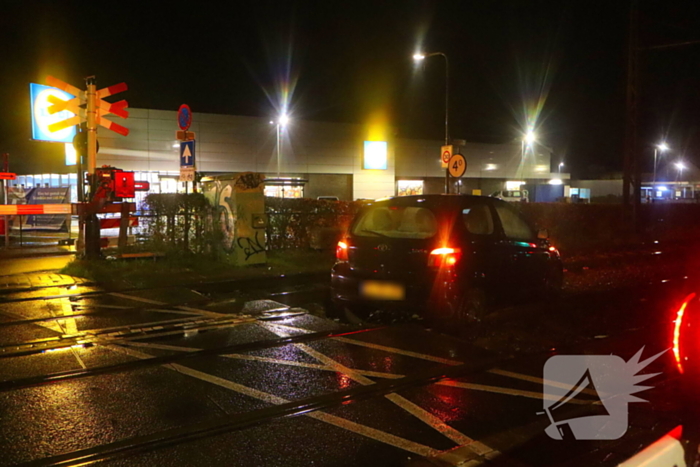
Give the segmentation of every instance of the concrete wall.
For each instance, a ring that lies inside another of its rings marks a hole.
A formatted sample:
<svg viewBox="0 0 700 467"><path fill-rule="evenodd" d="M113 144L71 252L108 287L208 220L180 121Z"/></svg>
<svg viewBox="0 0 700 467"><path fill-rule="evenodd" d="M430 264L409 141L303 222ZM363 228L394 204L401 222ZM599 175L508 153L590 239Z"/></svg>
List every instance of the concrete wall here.
<svg viewBox="0 0 700 467"><path fill-rule="evenodd" d="M572 180L570 186L573 188L589 188L591 197L607 196L608 195L622 196L623 187L622 180Z"/></svg>
<svg viewBox="0 0 700 467"><path fill-rule="evenodd" d="M197 170L208 173L260 172L272 177L299 174L310 181L304 190L307 197L334 195L344 199L373 198L394 195L396 177L423 180L425 193L442 193L444 189L444 171L440 164L440 140L394 139L390 128L386 128L379 134L363 125L345 124L293 120L281 132L280 158L278 167L276 127L265 118L195 113L190 130L196 133ZM176 139L177 111L130 109L130 118L124 123L130 130L129 136L123 137L102 129L99 133L100 150L97 165L112 165L125 170L163 172L179 172L179 143ZM558 175L550 173L550 151L539 144L524 153L520 141L505 144L486 144L470 143L458 149L467 159L467 170L463 180L465 188L470 193L476 179L497 180L496 186L482 187L482 192L489 193L503 188L502 181L528 178L543 181ZM388 162L386 170L366 170L362 168L364 140L383 140L388 142Z"/></svg>
<svg viewBox="0 0 700 467"><path fill-rule="evenodd" d="M305 189L305 197L310 198L316 198L319 196L337 196L344 201L351 201L354 199L352 195L353 186L352 179L352 175L346 175L342 174L338 175L328 174L308 174L307 178L309 181Z"/></svg>
<svg viewBox="0 0 700 467"><path fill-rule="evenodd" d="M463 178L497 178L515 180L525 178L532 178L545 179L551 178L550 167L551 154L548 149L537 144L531 149L526 149L523 160L523 145L518 141L513 143L497 144L469 143L460 147L455 147L454 152L459 152L464 155L467 162L467 170ZM396 144L397 159L396 174L400 177L444 177L444 171L441 167L440 156L441 142L432 140L397 139ZM562 174L567 179L569 174Z"/></svg>

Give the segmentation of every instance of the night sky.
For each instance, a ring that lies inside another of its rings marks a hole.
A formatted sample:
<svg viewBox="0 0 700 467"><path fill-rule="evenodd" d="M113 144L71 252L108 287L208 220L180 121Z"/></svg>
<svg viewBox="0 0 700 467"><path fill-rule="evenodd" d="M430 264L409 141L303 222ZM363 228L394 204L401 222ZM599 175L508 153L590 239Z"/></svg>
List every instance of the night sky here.
<svg viewBox="0 0 700 467"><path fill-rule="evenodd" d="M11 170L20 173L64 171L60 144L30 142L28 83L43 83L48 73L82 88L85 76L96 75L99 88L125 81L130 89L113 100L127 99L131 107L175 110L185 102L196 112L220 113L274 118L287 95L292 119L362 123L377 113L384 114L401 137L444 139L445 65L441 57L431 57L418 67L410 57L418 50L444 52L450 59L451 137L470 141L501 142L519 138L529 119L535 120L539 141L555 150L554 166L562 158L575 177L587 178L621 169L624 128L628 0L588 1L388 1L319 1L139 2L1 1L0 26L2 45L0 152L11 153ZM665 138L676 156L700 166L700 44L672 49L642 52L639 144L650 169L654 143ZM697 1L639 1L641 46L700 40L700 8Z"/></svg>

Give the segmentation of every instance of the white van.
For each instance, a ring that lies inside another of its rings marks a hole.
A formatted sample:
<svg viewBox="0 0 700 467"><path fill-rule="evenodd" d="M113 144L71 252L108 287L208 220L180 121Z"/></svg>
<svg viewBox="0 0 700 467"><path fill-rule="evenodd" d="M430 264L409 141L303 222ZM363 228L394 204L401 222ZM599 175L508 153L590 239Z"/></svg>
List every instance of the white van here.
<svg viewBox="0 0 700 467"><path fill-rule="evenodd" d="M514 202L529 202L529 195L528 190L523 189L521 190L506 190L494 192L489 196L501 199L505 201Z"/></svg>

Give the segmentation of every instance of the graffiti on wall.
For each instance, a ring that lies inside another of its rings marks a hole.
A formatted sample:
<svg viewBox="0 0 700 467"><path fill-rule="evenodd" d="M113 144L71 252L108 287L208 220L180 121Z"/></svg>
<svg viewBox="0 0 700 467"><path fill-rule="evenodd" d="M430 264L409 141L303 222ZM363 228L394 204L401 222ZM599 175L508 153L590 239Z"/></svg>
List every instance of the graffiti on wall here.
<svg viewBox="0 0 700 467"><path fill-rule="evenodd" d="M205 195L209 201L216 209L216 218L219 224L223 236L222 241L223 248L228 251L232 250L235 230L236 217L234 213L232 192L233 194L233 187L229 181L217 181L209 185L205 191Z"/></svg>
<svg viewBox="0 0 700 467"><path fill-rule="evenodd" d="M242 237L237 240L238 246L243 249L245 256L246 261L253 255L261 253L265 251L265 248L261 241L259 237L262 231L255 231L254 238L246 237ZM262 235L264 236L264 232Z"/></svg>
<svg viewBox="0 0 700 467"><path fill-rule="evenodd" d="M253 226L255 214L264 212L263 184L265 176L255 173L245 173L204 183L204 195L215 209L217 222L222 234L222 246L226 252L235 253L236 261L245 264L253 264L265 262L266 239L264 230L258 230L265 227Z"/></svg>

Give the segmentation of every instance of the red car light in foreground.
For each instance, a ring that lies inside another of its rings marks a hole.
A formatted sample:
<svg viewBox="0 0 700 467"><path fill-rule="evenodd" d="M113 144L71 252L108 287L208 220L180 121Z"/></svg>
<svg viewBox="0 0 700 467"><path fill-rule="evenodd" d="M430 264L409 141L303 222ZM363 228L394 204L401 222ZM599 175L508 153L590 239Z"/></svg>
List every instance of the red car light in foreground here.
<svg viewBox="0 0 700 467"><path fill-rule="evenodd" d="M348 261L348 244L344 241L339 241L336 248L336 257L338 261Z"/></svg>
<svg viewBox="0 0 700 467"><path fill-rule="evenodd" d="M459 261L462 254L460 249L445 247L442 248L438 248L431 251L428 260L428 266L435 268L450 267L456 265Z"/></svg>
<svg viewBox="0 0 700 467"><path fill-rule="evenodd" d="M688 319L684 320L686 313L686 309L691 301L695 298L696 294L692 293L686 297L686 298L676 313L674 324L673 339L673 352L677 368L681 374L684 373L683 363L688 359L686 348L688 339L687 330L690 326Z"/></svg>

